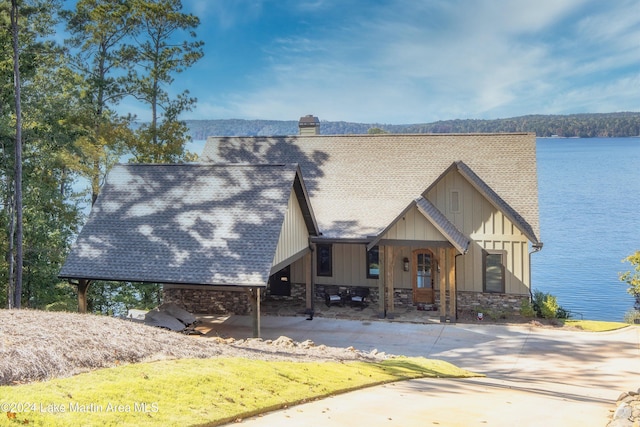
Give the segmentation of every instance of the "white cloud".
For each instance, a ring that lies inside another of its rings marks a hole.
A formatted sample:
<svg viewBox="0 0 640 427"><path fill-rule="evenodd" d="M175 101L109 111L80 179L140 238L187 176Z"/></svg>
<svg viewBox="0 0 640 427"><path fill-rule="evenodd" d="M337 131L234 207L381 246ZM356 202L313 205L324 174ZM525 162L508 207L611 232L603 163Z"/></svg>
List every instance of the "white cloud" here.
<svg viewBox="0 0 640 427"><path fill-rule="evenodd" d="M342 21L307 33L265 40L265 55L271 58L270 66L252 74L249 92L228 94L213 100L199 96L198 114L208 112L220 117L292 119L311 112L322 119L390 123L422 122L442 119L507 117L525 114L628 110L640 108L631 93L637 93L638 74L621 73L620 66L637 66L640 41L640 3L608 3L605 12L598 11L600 2L543 0L539 1L427 2L401 0L383 7L372 5L357 16L348 16ZM303 5L325 8L331 4L311 1Z"/></svg>
<svg viewBox="0 0 640 427"><path fill-rule="evenodd" d="M222 30L228 30L233 28L240 23L250 22L258 18L262 12L264 0L235 0L231 1L223 0L185 0L183 4L186 12L191 13L200 18L201 22L208 22L204 25L216 25Z"/></svg>

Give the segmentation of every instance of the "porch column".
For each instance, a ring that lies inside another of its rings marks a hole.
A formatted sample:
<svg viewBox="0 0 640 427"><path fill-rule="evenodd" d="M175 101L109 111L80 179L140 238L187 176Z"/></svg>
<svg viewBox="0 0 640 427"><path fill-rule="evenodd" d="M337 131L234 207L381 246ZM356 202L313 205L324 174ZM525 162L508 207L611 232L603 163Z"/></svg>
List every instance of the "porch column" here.
<svg viewBox="0 0 640 427"><path fill-rule="evenodd" d="M378 288L378 318L384 318L386 314L386 306L385 302L386 298L385 286L386 268L385 246L379 246L379 260L378 258L379 265Z"/></svg>
<svg viewBox="0 0 640 427"><path fill-rule="evenodd" d="M387 307L386 316L387 318L392 319L394 318L394 246L388 245L390 246L385 246L385 280L386 298L387 302L386 307Z"/></svg>
<svg viewBox="0 0 640 427"><path fill-rule="evenodd" d="M305 283L306 291L306 308L310 313L313 309L313 298L312 273L312 252L310 252L305 255L303 260L304 264Z"/></svg>
<svg viewBox="0 0 640 427"><path fill-rule="evenodd" d="M77 284L78 298L78 313L87 313L87 294L88 288L91 282L85 279L81 279Z"/></svg>
<svg viewBox="0 0 640 427"><path fill-rule="evenodd" d="M449 320L452 324L456 322L456 311L457 297L456 293L455 260L455 251L454 247L447 250L447 277L449 292Z"/></svg>
<svg viewBox="0 0 640 427"><path fill-rule="evenodd" d="M438 275L439 286L440 300L440 322L446 322L447 308L446 292L447 288L447 275L446 252L445 248L438 248L438 263L440 271Z"/></svg>

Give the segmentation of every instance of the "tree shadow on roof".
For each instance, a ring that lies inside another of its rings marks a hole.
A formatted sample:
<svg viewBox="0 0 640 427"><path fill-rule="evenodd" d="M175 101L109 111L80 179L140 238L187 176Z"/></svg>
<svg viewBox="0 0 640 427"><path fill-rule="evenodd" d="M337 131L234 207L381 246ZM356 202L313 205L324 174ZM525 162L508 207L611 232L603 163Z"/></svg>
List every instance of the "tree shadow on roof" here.
<svg viewBox="0 0 640 427"><path fill-rule="evenodd" d="M325 152L316 150L311 153L306 153L294 142L296 138L288 136L280 137L228 137L212 138L208 140L202 155L202 161L209 161L215 163L273 164L298 164L301 168L308 191L312 196L318 186L318 181L324 174L322 167L329 159L329 154Z"/></svg>

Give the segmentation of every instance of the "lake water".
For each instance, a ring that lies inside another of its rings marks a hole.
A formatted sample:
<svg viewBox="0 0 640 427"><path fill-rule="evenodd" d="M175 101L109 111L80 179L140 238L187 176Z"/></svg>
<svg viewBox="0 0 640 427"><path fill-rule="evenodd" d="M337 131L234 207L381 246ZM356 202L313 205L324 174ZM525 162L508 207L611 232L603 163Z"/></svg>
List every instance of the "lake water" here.
<svg viewBox="0 0 640 427"><path fill-rule="evenodd" d="M627 285L619 281L618 273L632 269L630 265L620 261L640 248L640 138L593 138L587 139L537 138L537 156L541 237L544 244L542 251L532 255L532 273L533 289L556 295L561 306L575 313L575 318L621 321L628 310L633 308L633 299L626 291ZM188 148L193 152L201 153L206 141L193 141Z"/></svg>
<svg viewBox="0 0 640 427"><path fill-rule="evenodd" d="M620 321L628 310L633 308L633 299L626 291L627 285L619 281L618 273L632 269L630 264L620 261L640 248L640 138L612 138L570 139L538 138L537 155L541 236L544 246L541 252L532 255L532 274L533 288L556 295L560 305L589 319Z"/></svg>

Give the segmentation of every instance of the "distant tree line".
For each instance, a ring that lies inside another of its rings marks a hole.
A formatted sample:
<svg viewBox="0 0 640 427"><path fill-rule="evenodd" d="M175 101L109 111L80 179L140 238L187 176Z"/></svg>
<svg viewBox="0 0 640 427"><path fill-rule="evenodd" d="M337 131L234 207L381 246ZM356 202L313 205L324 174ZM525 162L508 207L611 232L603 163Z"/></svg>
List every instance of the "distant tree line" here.
<svg viewBox="0 0 640 427"><path fill-rule="evenodd" d="M485 133L508 132L533 132L540 137L552 137L550 136L587 138L594 137L625 137L640 136L640 113L632 112L615 113L562 115L530 115L512 118L489 120L460 119L421 124L392 125L375 123L362 123L321 121L321 134L367 134L371 129L393 133ZM298 133L297 121L253 120L229 119L231 120L186 120L192 139L202 140L210 136L257 136L294 135Z"/></svg>

